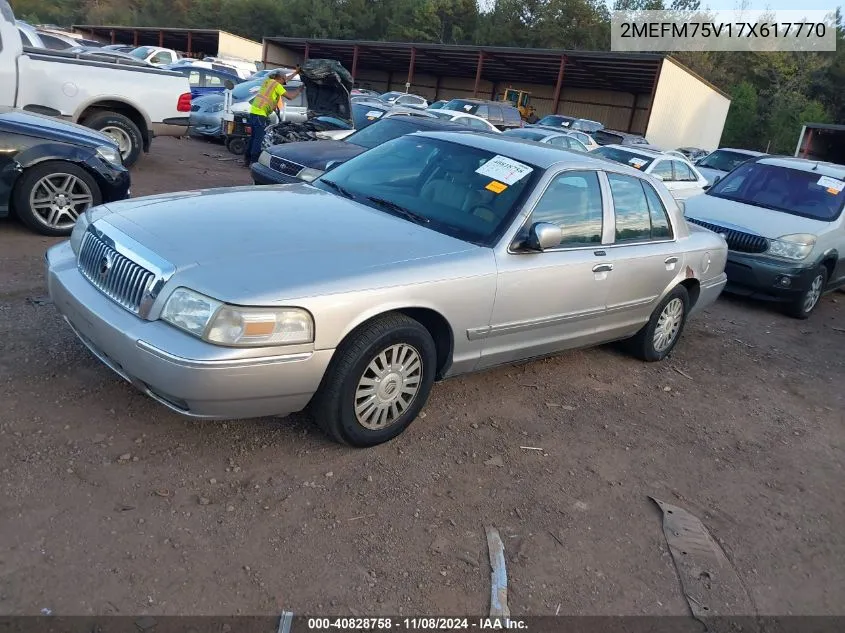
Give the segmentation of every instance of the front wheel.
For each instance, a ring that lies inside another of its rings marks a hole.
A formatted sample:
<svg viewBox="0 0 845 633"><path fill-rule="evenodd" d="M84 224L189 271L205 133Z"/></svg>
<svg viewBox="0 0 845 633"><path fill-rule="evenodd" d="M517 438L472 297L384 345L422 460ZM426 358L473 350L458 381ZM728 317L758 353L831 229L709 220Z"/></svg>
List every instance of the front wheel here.
<svg viewBox="0 0 845 633"><path fill-rule="evenodd" d="M388 441L403 432L414 420L427 401L433 384L436 362L436 349L431 334L417 321L401 314L388 314L366 324L347 338L337 351L310 408L316 420L326 433L339 442L359 447L373 446Z"/></svg>
<svg viewBox="0 0 845 633"><path fill-rule="evenodd" d="M66 236L70 234L79 215L89 208L100 204L102 200L100 188L94 178L82 168L72 163L61 161L48 161L31 167L24 171L15 186L13 194L13 207L20 220L30 229L46 236Z"/></svg>
<svg viewBox="0 0 845 633"><path fill-rule="evenodd" d="M629 346L632 353L642 360L650 362L663 360L672 350L680 338L684 328L689 308L689 296L685 287L678 285L657 305L648 322L629 342Z"/></svg>
<svg viewBox="0 0 845 633"><path fill-rule="evenodd" d="M818 304L827 283L828 275L828 271L826 267L822 265L816 270L808 287L796 300L785 306L785 310L788 315L800 319L807 319Z"/></svg>

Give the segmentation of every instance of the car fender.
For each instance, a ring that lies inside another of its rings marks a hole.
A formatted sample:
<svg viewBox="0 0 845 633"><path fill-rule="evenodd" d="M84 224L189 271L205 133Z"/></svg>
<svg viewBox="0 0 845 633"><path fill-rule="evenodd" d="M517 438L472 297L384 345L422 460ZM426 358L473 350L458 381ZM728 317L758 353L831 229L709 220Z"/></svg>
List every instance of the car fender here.
<svg viewBox="0 0 845 633"><path fill-rule="evenodd" d="M423 309L432 311L440 315L449 326L451 330L453 329L449 320L442 312L439 308L432 303L427 301L406 301L392 300L372 306L356 315L356 317L348 322L343 330L339 332L335 342L335 347L348 337L350 333L365 323L383 314L404 310ZM452 334L454 340L454 330Z"/></svg>
<svg viewBox="0 0 845 633"><path fill-rule="evenodd" d="M101 107L107 111L109 108L108 103L119 103L138 112L144 120L147 132L152 129L152 122L148 113L141 105L129 101L123 97L114 95L101 94L80 103L75 110L72 116L73 123L79 123L81 117L86 110L92 107ZM141 130L142 134L146 134L145 130Z"/></svg>
<svg viewBox="0 0 845 633"><path fill-rule="evenodd" d="M13 169L8 174L13 176L8 182L13 186L23 171L40 163L56 160L67 161L88 169L87 164L96 153L93 148L55 142L45 142L26 149L16 155Z"/></svg>

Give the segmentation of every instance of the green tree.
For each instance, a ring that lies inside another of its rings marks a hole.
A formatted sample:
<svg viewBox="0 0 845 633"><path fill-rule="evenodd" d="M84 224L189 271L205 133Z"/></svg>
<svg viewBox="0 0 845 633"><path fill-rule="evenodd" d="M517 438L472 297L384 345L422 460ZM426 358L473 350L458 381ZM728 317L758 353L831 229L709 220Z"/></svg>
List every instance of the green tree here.
<svg viewBox="0 0 845 633"><path fill-rule="evenodd" d="M757 134L758 104L758 97L756 88L750 82L744 81L735 86L731 93L731 102L722 137L722 144L734 147L752 147L758 144Z"/></svg>

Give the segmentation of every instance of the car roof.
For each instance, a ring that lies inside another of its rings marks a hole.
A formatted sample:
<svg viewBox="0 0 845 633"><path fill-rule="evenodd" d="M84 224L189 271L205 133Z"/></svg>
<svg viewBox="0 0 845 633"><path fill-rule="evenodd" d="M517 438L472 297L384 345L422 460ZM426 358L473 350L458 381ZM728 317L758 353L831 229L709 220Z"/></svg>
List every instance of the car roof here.
<svg viewBox="0 0 845 633"><path fill-rule="evenodd" d="M730 148L724 147L722 148L718 148L716 151L722 150L749 155L750 156L763 156L767 155L763 152L760 152L751 150L735 148Z"/></svg>
<svg viewBox="0 0 845 633"><path fill-rule="evenodd" d="M483 118L468 112L464 112L456 110L444 109L438 109L438 112L454 115L465 116L472 118L484 120Z"/></svg>
<svg viewBox="0 0 845 633"><path fill-rule="evenodd" d="M580 165L594 169L602 169L607 167L607 159L595 158L583 153L567 150L546 144L538 143L517 137L491 133L481 132L474 130L470 132L445 131L441 132L418 132L422 136L443 140L507 156L515 160L533 164L540 168L545 169L562 162L576 162ZM630 168L625 168L628 172L642 176L641 172Z"/></svg>
<svg viewBox="0 0 845 633"><path fill-rule="evenodd" d="M411 114L399 114L389 118L389 120L411 121L422 129L426 129L434 131L440 130L457 131L475 131L476 129L468 126L438 118L434 116L430 117L422 117ZM379 119L383 121L388 119Z"/></svg>
<svg viewBox="0 0 845 633"><path fill-rule="evenodd" d="M618 149L631 153L640 155L649 158L657 158L661 156L668 156L673 158L677 158L679 157L668 155L663 151L648 148L648 146L627 145L615 144L609 144L602 147L606 147Z"/></svg>
<svg viewBox="0 0 845 633"><path fill-rule="evenodd" d="M820 174L836 178L841 180L845 180L845 165L802 158L773 156L762 155L763 157L754 162L808 172L816 172Z"/></svg>

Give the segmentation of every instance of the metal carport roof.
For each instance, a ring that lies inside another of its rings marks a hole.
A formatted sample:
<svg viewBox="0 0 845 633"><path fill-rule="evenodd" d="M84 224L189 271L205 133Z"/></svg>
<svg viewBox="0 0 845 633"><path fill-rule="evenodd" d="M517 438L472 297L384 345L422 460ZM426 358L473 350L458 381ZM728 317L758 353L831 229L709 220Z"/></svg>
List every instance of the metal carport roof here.
<svg viewBox="0 0 845 633"><path fill-rule="evenodd" d="M201 53L207 55L217 55L221 30L211 29L192 29L148 27L73 25L73 30L79 34L88 35L107 40L113 43L140 46L158 46L172 49L186 53Z"/></svg>
<svg viewBox="0 0 845 633"><path fill-rule="evenodd" d="M556 85L563 70L565 86L605 89L637 94L649 93L653 90L658 71L665 56L660 54L597 52L574 50L513 48L368 41L333 40L281 37L266 37L263 42L278 45L308 58L329 58L338 60L354 73L359 67L380 69L386 71L432 74L440 76L473 77L497 81L516 81Z"/></svg>

